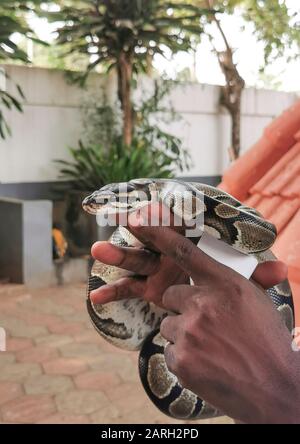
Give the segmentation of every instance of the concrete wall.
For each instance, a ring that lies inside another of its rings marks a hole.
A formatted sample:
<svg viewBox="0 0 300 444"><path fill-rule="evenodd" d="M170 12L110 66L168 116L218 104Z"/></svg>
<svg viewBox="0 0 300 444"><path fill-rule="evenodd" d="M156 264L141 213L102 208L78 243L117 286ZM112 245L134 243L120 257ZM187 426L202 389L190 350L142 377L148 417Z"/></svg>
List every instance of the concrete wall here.
<svg viewBox="0 0 300 444"><path fill-rule="evenodd" d="M0 201L0 212L1 216L0 221L0 278L9 278L12 282L23 283L29 283L32 285L47 285L53 281L52 247L52 239L51 235L52 223L52 203L49 201L22 201L15 199L2 199Z"/></svg>
<svg viewBox="0 0 300 444"><path fill-rule="evenodd" d="M39 200L34 201L3 198L0 199L0 279L7 279L11 282L27 284L27 286L40 287L78 282L86 282L88 277L89 265L89 261L85 258L67 259L62 262L52 260L52 202Z"/></svg>
<svg viewBox="0 0 300 444"><path fill-rule="evenodd" d="M96 75L90 77L87 90L82 90L67 83L61 71L13 66L6 66L6 71L15 81L21 85L26 96L23 115L14 111L6 114L14 135L4 141L0 141L0 195L6 184L46 183L57 180L57 167L52 160L59 158L68 159L67 146L77 146L78 139L82 136L81 104L104 85L109 95L113 96L115 89L114 77L104 83L104 79ZM228 164L227 148L230 142L230 121L226 112L220 110L218 104L219 88L215 86L192 84L187 84L178 87L172 91L171 100L177 111L184 117L181 122L174 122L168 126L169 130L183 139L192 156L192 169L183 173L184 176L220 176ZM259 137L263 129L272 119L295 101L296 94L249 89L244 92L242 110L242 145L244 150L251 146ZM7 90L11 92L15 89L11 82L7 81ZM147 88L147 82L142 84ZM5 191L9 193L7 186Z"/></svg>
<svg viewBox="0 0 300 444"><path fill-rule="evenodd" d="M21 85L26 97L23 114L14 111L5 114L14 134L0 144L0 278L8 278L14 282L23 282L30 285L45 285L86 280L88 269L88 262L82 259L70 260L61 265L53 263L51 231L52 223L52 202L53 195L51 188L58 178L58 171L53 159L68 159L67 146L77 146L79 138L83 136L82 115L81 106L88 101L89 97L104 87L110 99L114 101L116 90L115 78L111 77L106 80L97 75L91 75L86 91L68 84L62 72L51 70L13 66L5 66L6 73L16 82ZM171 101L177 112L182 116L182 120L172 122L167 129L182 138L192 157L192 169L180 174L188 179L195 180L199 179L212 184L217 183L228 162L227 148L230 142L230 121L228 115L218 107L219 88L214 86L190 84L175 87L166 102ZM296 95L268 91L248 89L244 92L242 111L242 145L244 150L251 146L260 136L264 128L272 119L295 101ZM151 93L152 82L142 78L135 98ZM15 86L10 80L0 85L11 93L15 93Z"/></svg>

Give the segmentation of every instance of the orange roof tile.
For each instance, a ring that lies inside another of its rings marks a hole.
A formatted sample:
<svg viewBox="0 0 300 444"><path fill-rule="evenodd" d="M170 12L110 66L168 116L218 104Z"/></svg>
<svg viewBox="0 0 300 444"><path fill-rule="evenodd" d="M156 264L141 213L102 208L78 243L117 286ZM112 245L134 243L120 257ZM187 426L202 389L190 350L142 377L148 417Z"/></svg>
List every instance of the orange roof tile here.
<svg viewBox="0 0 300 444"><path fill-rule="evenodd" d="M250 189L270 170L295 143L295 136L298 132L300 127L300 101L297 101L296 103L275 120L266 128L262 137L255 145L236 161L232 165L225 173L220 187L230 193L234 195L239 199L244 200L246 199Z"/></svg>
<svg viewBox="0 0 300 444"><path fill-rule="evenodd" d="M300 141L300 130L298 131L297 131L294 137L297 141Z"/></svg>
<svg viewBox="0 0 300 444"><path fill-rule="evenodd" d="M292 280L300 283L300 208L297 212L287 226L279 236L273 248L274 253L289 266L289 273Z"/></svg>
<svg viewBox="0 0 300 444"><path fill-rule="evenodd" d="M261 177L250 189L250 193L253 194L256 192L266 193L264 195L268 195L265 190L266 186L276 180L284 168L288 167L295 157L300 154L300 143L297 143L278 161L275 165L266 172L266 174Z"/></svg>
<svg viewBox="0 0 300 444"><path fill-rule="evenodd" d="M296 308L296 325L300 326L300 100L276 119L266 128L261 139L229 168L225 173L220 187L244 202L249 206L255 207L263 216L275 225L279 234L274 245L273 250L277 257L285 262L289 268L289 278L292 284L294 300Z"/></svg>
<svg viewBox="0 0 300 444"><path fill-rule="evenodd" d="M276 226L278 233L280 233L288 224L298 210L300 206L300 199L296 198L297 199L283 199L283 197L274 212L265 218L269 218L272 223Z"/></svg>

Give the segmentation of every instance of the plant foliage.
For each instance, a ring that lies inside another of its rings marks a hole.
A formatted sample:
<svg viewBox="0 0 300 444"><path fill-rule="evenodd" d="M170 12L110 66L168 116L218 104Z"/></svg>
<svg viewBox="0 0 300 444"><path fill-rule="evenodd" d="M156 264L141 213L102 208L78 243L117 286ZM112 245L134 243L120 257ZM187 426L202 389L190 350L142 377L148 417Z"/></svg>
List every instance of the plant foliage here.
<svg viewBox="0 0 300 444"><path fill-rule="evenodd" d="M0 62L15 61L20 61L27 64L29 61L26 52L17 45L12 36L17 33L41 43L35 36L33 32L27 25L24 15L30 12L34 6L40 3L40 0L25 1L1 0L0 5ZM23 111L21 100L24 99L24 95L19 85L16 85L17 89L17 98L0 87L0 137L3 139L11 133L9 126L3 112L3 108L9 109L9 110L14 108L21 112ZM4 78L4 84L10 77L6 75L4 71L0 71L0 76Z"/></svg>
<svg viewBox="0 0 300 444"><path fill-rule="evenodd" d="M176 171L189 167L189 157L187 151L182 145L182 141L177 137L161 129L162 122L166 126L172 121L179 118L170 104L166 102L166 98L172 86L170 82L155 83L154 94L150 97L145 97L139 104L135 104L135 114L136 118L134 135L130 147L124 143L118 117L119 111L117 105L113 108L107 103L104 95L102 105L99 105L99 99L96 99L97 104L92 110L86 111L86 107L83 108L84 114L87 118L85 122L85 142L79 141L79 148L69 148L72 161L56 160L60 168L61 179L71 181L73 189L84 190L94 190L108 183L126 181L139 177L149 177L166 178L173 177Z"/></svg>

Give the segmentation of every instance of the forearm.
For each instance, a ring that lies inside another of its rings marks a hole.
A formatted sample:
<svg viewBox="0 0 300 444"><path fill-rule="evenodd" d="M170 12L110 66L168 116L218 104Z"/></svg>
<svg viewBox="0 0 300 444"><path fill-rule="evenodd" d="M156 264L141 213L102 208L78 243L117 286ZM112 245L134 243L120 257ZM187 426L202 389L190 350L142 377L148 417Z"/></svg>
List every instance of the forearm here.
<svg viewBox="0 0 300 444"><path fill-rule="evenodd" d="M290 360L286 364L285 373L279 376L277 385L275 382L273 389L275 393L274 402L269 402L269 409L266 410L266 423L278 423L295 424L300 423L300 352L291 352Z"/></svg>

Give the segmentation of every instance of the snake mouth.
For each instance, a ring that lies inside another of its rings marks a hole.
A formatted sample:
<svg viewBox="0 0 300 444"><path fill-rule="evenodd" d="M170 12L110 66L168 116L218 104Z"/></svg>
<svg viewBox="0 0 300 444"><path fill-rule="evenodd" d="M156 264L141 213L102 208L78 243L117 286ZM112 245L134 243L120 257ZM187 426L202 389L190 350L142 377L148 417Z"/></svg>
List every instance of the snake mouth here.
<svg viewBox="0 0 300 444"><path fill-rule="evenodd" d="M115 196L112 192L108 195L102 194L98 191L93 193L85 198L82 203L82 206L85 211L93 215L97 214L98 212L103 210L106 207L110 205L110 203Z"/></svg>
<svg viewBox="0 0 300 444"><path fill-rule="evenodd" d="M107 186L93 193L85 198L82 203L83 209L87 212L93 215L96 215L100 213L105 214L119 214L133 212L148 204L152 201L151 196L143 191L139 190L132 186L127 186L126 190L120 188L117 193L112 190L113 186ZM110 187L110 189L106 188Z"/></svg>

